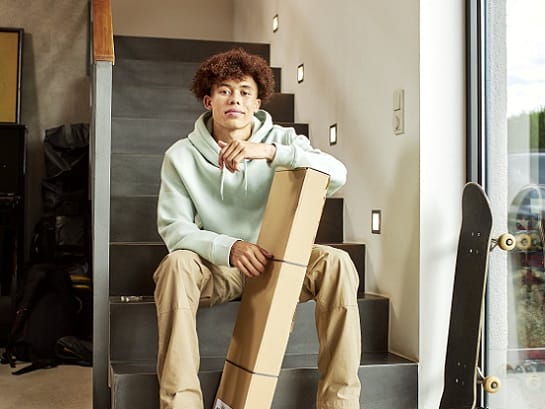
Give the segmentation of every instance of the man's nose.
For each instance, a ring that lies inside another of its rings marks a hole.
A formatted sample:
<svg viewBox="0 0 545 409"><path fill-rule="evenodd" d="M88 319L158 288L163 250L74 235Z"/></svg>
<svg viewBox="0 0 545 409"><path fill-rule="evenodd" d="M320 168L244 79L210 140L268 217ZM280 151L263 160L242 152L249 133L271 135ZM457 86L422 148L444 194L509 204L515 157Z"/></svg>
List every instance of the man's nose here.
<svg viewBox="0 0 545 409"><path fill-rule="evenodd" d="M229 102L232 104L240 104L240 95L238 93L234 92L231 95Z"/></svg>

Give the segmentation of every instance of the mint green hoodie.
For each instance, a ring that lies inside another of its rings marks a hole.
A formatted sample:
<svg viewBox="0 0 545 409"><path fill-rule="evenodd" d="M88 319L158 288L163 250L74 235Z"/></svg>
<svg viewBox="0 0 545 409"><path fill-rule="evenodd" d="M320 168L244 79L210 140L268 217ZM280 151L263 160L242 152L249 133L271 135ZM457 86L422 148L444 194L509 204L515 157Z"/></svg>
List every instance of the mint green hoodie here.
<svg viewBox="0 0 545 409"><path fill-rule="evenodd" d="M243 240L256 243L274 172L277 167L291 168L310 167L324 172L330 175L328 195L334 194L346 181L346 167L334 157L312 147L305 136L297 135L294 129L273 125L271 115L260 109L254 116L253 130L249 142L276 144L276 153L273 160L245 160L240 165L240 171L233 173L218 167L219 146L211 135L212 123L212 112L203 113L195 123L195 128L187 137L176 142L166 151L161 170L161 184L158 202L158 231L170 252L179 249L192 250L216 265L229 265L230 248L236 240Z"/></svg>

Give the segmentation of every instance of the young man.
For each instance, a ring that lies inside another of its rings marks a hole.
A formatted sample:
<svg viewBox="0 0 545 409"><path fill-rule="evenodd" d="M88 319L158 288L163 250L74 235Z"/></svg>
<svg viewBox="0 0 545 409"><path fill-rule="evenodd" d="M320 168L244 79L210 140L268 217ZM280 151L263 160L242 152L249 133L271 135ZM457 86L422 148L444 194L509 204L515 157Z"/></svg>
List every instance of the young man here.
<svg viewBox="0 0 545 409"><path fill-rule="evenodd" d="M203 409L203 403L198 374L200 360L196 327L196 313L199 306L209 306L235 299L241 295L246 281L264 272L266 264L273 255L254 244L257 239L274 172L277 167L311 167L330 174L328 194L332 194L344 184L346 176L345 166L335 158L312 147L306 137L295 134L294 129L273 125L271 116L259 107L273 94L273 79L271 70L263 59L240 50L232 50L211 57L201 65L194 77L192 91L208 110L197 119L194 131L168 149L165 155L161 173L161 186L158 204L158 229L169 251L154 274L159 334L158 363L161 409ZM320 344L318 367L321 375L317 395L317 409L359 409L360 383L358 377L361 350L360 321L357 303L358 274L347 253L327 246L314 245L299 301L315 300L317 332Z"/></svg>

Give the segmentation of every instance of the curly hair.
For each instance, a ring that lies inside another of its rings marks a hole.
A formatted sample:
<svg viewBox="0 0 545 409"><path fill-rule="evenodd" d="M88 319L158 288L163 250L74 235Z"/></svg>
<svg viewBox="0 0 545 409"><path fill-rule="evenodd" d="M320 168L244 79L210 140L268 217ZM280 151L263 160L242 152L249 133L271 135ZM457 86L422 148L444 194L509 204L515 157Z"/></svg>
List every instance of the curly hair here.
<svg viewBox="0 0 545 409"><path fill-rule="evenodd" d="M226 80L240 80L246 76L252 77L258 86L258 96L263 103L268 101L274 91L274 80L272 71L265 59L257 55L250 54L241 48L237 48L211 56L202 63L196 72L193 79L191 90L196 97L200 100L206 95L210 95L212 86Z"/></svg>

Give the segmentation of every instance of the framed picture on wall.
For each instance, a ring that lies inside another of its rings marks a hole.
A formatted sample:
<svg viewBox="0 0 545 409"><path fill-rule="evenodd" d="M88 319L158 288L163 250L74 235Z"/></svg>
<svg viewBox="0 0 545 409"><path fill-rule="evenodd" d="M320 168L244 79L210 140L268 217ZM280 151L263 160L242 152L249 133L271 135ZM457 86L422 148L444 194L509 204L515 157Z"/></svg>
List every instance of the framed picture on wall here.
<svg viewBox="0 0 545 409"><path fill-rule="evenodd" d="M20 99L22 46L24 29L17 28L0 28L0 123L19 123L20 119Z"/></svg>

